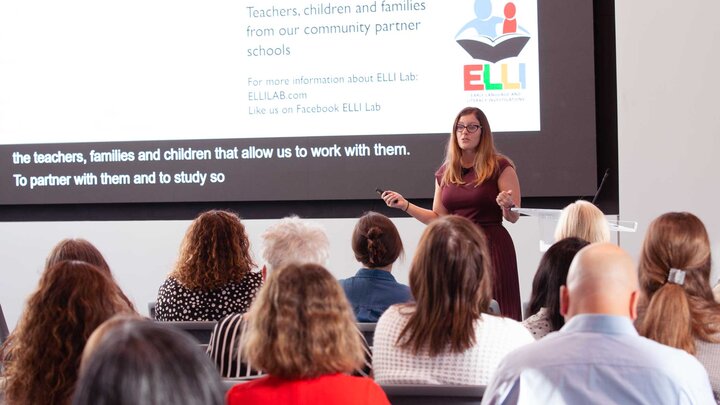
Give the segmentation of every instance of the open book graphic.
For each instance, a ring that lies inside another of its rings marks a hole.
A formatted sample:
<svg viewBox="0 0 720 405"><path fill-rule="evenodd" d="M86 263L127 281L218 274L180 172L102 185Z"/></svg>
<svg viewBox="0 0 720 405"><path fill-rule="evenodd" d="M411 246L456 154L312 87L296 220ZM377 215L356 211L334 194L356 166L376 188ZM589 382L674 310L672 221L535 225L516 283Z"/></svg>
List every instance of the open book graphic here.
<svg viewBox="0 0 720 405"><path fill-rule="evenodd" d="M514 33L502 35L494 39L484 36L477 36L472 39L458 39L457 43L475 59L483 60L494 63L504 59L518 56L529 40L529 36L523 33Z"/></svg>

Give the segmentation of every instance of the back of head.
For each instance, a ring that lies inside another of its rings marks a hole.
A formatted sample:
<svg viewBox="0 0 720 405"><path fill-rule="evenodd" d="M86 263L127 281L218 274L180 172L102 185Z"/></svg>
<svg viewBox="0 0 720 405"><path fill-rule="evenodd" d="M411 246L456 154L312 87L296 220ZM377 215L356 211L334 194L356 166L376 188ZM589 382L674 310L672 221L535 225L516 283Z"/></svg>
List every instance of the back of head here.
<svg viewBox="0 0 720 405"><path fill-rule="evenodd" d="M403 245L398 230L389 218L381 214L373 212L369 212L362 216L358 221L354 229L352 237L352 248L356 259L368 268L378 268L385 267L394 263L403 251Z"/></svg>
<svg viewBox="0 0 720 405"><path fill-rule="evenodd" d="M192 338L172 327L145 320L126 320L119 323L101 339L97 346L88 357L78 384L73 401L74 405L132 405L136 404L159 405L169 404L186 405L204 404L219 405L224 403L224 391L220 381L220 377L212 363Z"/></svg>
<svg viewBox="0 0 720 405"><path fill-rule="evenodd" d="M604 242L610 242L610 236L609 225L602 211L593 204L582 199L570 204L563 209L560 215L555 231L555 239L556 241L569 237L577 237L591 243Z"/></svg>
<svg viewBox="0 0 720 405"><path fill-rule="evenodd" d="M101 252L91 243L84 239L77 238L75 239L64 239L54 246L47 258L45 268L49 268L63 261L70 261L74 260L81 261L91 264L104 271L108 276L113 277L109 266ZM132 303L123 293L123 297L129 306L133 307Z"/></svg>
<svg viewBox="0 0 720 405"><path fill-rule="evenodd" d="M356 327L353 313L342 289L336 279L322 266L315 264L290 264L272 272L252 306L248 317L250 321L245 349L250 363L272 375L286 379L312 378L327 374L348 373L360 366L364 359L361 339Z"/></svg>
<svg viewBox="0 0 720 405"><path fill-rule="evenodd" d="M541 259L532 283L532 293L529 304L529 313L533 314L538 312L541 308L546 308L550 315L550 321L554 330L560 329L564 324L564 319L560 311L560 286L565 285L570 264L578 251L589 244L586 240L572 237L563 239L552 245L545 253Z"/></svg>
<svg viewBox="0 0 720 405"><path fill-rule="evenodd" d="M200 214L192 223L188 229L183 240L178 261L171 276L176 277L186 288L208 290L222 286L230 282L239 282L255 265L251 258L249 240L244 226L236 214L228 211L212 210Z"/></svg>
<svg viewBox="0 0 720 405"><path fill-rule="evenodd" d="M110 269L108 264L102 254L95 246L85 239L64 239L54 246L46 260L46 269L62 261L75 260L83 261L94 265L110 274Z"/></svg>
<svg viewBox="0 0 720 405"><path fill-rule="evenodd" d="M41 277L38 288L29 299L24 312L7 346L5 374L8 378L6 396L9 403L62 403L69 399L76 380L82 351L88 338L95 328L116 313L134 311L126 302L119 288L105 271L85 262L77 261L63 261L47 269Z"/></svg>
<svg viewBox="0 0 720 405"><path fill-rule="evenodd" d="M325 266L329 256L329 241L323 227L315 223L300 218L296 216L284 218L268 228L262 235L263 245L263 251L262 255L271 271L292 263L300 264L309 263L314 263Z"/></svg>
<svg viewBox="0 0 720 405"><path fill-rule="evenodd" d="M601 314L623 316L634 319L636 315L636 304L638 285L637 275L633 261L629 254L619 247L610 243L595 243L582 248L576 255L570 266L564 291L561 295L563 314L567 320L573 316L581 314Z"/></svg>
<svg viewBox="0 0 720 405"><path fill-rule="evenodd" d="M416 353L427 348L431 355L436 355L448 349L453 352L460 352L470 347L475 343L474 322L480 318L482 312L487 312L491 298L492 272L491 261L485 237L480 229L466 218L452 215L441 217L435 220L427 227L420 240L411 267L409 278L411 292L415 299L414 310L400 336L398 343Z"/></svg>
<svg viewBox="0 0 720 405"><path fill-rule="evenodd" d="M673 212L661 215L650 224L643 244L639 266L640 283L642 292L640 319L637 326L640 333L661 343L695 353L695 337L709 341L715 340L712 335L720 332L720 306L714 300L709 280L711 268L711 249L708 234L701 220L689 212ZM676 274L684 278L680 280Z"/></svg>

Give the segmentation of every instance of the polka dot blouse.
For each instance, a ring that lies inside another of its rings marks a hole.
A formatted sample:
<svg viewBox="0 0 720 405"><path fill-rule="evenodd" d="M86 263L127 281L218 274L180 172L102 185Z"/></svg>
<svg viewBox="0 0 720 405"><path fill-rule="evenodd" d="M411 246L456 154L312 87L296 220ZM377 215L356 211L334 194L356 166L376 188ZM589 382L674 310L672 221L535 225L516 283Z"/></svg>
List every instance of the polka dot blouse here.
<svg viewBox="0 0 720 405"><path fill-rule="evenodd" d="M232 282L218 288L211 290L190 289L185 287L175 278L169 277L159 289L156 305L156 319L160 321L216 321L232 313L243 313L247 311L262 284L262 277L260 273L251 272L246 274L240 282Z"/></svg>

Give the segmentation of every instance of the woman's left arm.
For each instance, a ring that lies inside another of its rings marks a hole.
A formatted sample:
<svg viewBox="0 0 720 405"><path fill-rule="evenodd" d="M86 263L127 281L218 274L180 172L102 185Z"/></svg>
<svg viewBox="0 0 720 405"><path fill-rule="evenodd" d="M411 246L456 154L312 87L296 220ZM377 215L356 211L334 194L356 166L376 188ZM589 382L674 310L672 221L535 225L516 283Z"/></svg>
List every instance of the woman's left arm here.
<svg viewBox="0 0 720 405"><path fill-rule="evenodd" d="M521 197L521 193L519 181L515 170L512 166L508 166L503 171L498 179L498 187L500 191L496 199L496 201L502 209L503 217L514 224L518 219L520 215L516 212L512 212L510 209L514 207L520 207Z"/></svg>

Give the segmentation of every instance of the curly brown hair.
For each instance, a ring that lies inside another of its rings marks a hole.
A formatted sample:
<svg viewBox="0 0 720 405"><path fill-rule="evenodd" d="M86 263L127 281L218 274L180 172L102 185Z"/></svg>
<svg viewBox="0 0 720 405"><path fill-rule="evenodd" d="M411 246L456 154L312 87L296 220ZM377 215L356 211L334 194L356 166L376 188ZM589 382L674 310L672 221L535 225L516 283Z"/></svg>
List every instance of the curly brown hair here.
<svg viewBox="0 0 720 405"><path fill-rule="evenodd" d="M73 239L64 239L57 243L53 248L46 259L45 268L49 268L63 261L74 260L84 261L95 266L104 271L114 280L110 267L101 252L90 242L81 238L75 238ZM134 308L134 304L121 292L123 298L130 307Z"/></svg>
<svg viewBox="0 0 720 405"><path fill-rule="evenodd" d="M18 325L1 349L5 367L4 375L8 378L5 393L7 404L67 404L72 396L78 373L82 351L88 338L95 328L116 313L133 312L124 299L119 288L104 270L82 261L63 261L45 270L40 279L38 288L30 297Z"/></svg>
<svg viewBox="0 0 720 405"><path fill-rule="evenodd" d="M236 214L228 211L212 210L200 214L188 228L181 246L178 262L170 276L176 279L187 288L194 289L211 290L232 282L239 282L255 265L251 257L249 240L244 226Z"/></svg>
<svg viewBox="0 0 720 405"><path fill-rule="evenodd" d="M363 364L364 358L361 337L357 330L353 314L344 292L335 278L322 266L315 264L291 264L272 272L249 312L249 328L244 347L250 363L274 376L285 379L302 379L337 373L349 373Z"/></svg>

